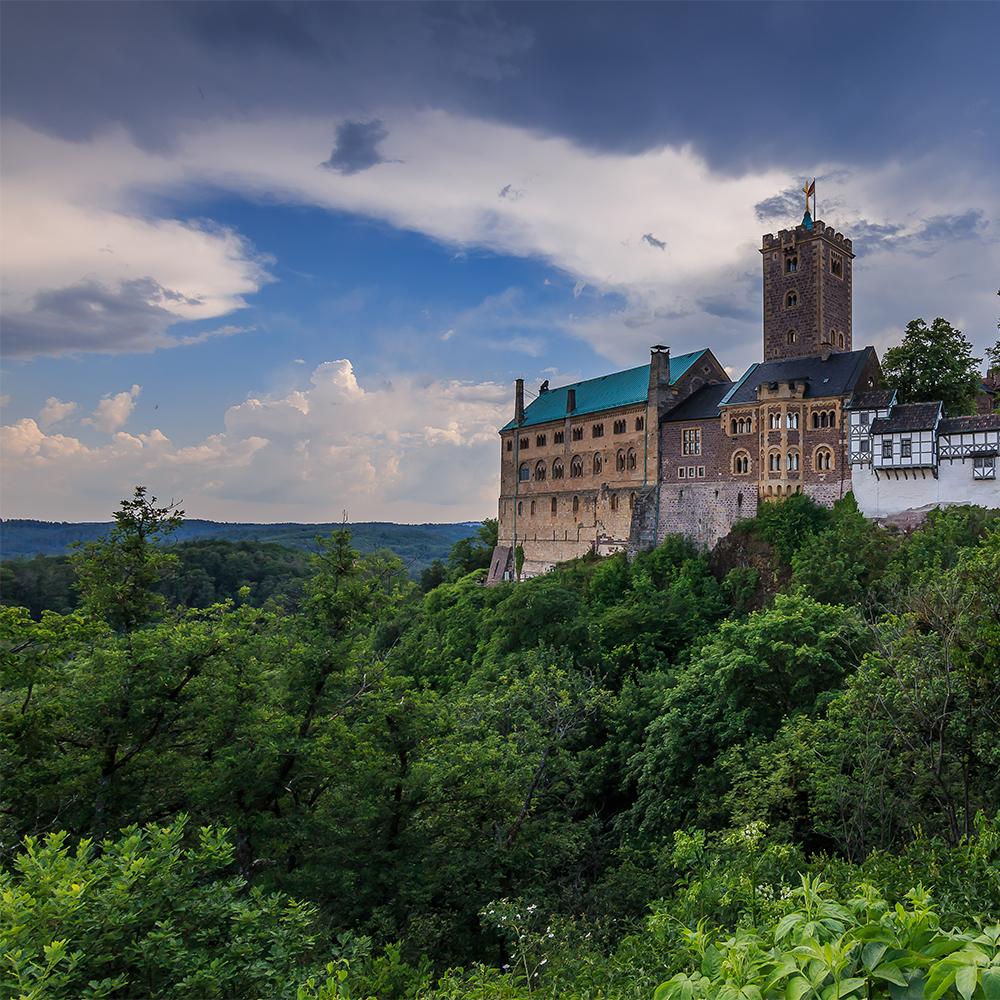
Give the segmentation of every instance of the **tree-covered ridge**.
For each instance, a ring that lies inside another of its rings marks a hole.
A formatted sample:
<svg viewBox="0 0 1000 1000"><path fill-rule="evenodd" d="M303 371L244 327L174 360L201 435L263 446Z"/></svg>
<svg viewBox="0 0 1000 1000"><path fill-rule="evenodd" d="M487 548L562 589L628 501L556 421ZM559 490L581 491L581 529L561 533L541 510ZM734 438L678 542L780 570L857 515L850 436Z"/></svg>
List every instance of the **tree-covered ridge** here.
<svg viewBox="0 0 1000 1000"><path fill-rule="evenodd" d="M830 512L800 497L767 506L709 555L679 537L635 558L584 559L519 585L481 586L489 527L420 588L390 556L359 556L344 530L323 541L294 600L233 600L193 609L164 593L181 568L176 549L156 542L176 524L176 514L140 492L119 511L114 532L72 556L81 604L69 614L3 608L0 767L4 989L14 996L519 996L648 997L663 984L667 996L925 996L993 997L996 942L988 928L1000 914L1000 842L994 824L1000 805L1000 522L995 512L963 507L938 512L910 536L889 532L863 519L849 497ZM811 919L824 906L840 915L830 925Z"/></svg>

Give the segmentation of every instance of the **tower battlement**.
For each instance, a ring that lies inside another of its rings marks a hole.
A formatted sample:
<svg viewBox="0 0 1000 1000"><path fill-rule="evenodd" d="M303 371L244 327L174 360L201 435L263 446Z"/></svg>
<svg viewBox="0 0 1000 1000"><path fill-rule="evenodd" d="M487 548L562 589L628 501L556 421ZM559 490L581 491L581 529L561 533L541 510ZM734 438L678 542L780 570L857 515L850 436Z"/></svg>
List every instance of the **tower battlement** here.
<svg viewBox="0 0 1000 1000"><path fill-rule="evenodd" d="M762 238L761 252L765 252L808 241L820 237L824 238L847 254L853 257L852 240L835 231L834 227L827 225L818 219L811 229L803 225L788 229L779 230L778 234L765 234Z"/></svg>

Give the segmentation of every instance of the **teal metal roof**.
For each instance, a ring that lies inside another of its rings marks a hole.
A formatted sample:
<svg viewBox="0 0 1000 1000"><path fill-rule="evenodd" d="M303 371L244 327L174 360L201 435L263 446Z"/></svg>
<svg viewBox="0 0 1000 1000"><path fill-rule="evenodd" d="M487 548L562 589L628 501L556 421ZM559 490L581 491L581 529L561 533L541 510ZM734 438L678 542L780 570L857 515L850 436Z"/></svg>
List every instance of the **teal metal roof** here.
<svg viewBox="0 0 1000 1000"><path fill-rule="evenodd" d="M646 401L648 397L649 371L650 365L645 365L548 390L526 406L522 427L530 426L564 419L567 415L566 402L568 389L576 389L575 415L594 413ZM670 384L675 384L707 349L703 349L695 352L670 358ZM513 429L518 425L512 420L503 427L502 431Z"/></svg>

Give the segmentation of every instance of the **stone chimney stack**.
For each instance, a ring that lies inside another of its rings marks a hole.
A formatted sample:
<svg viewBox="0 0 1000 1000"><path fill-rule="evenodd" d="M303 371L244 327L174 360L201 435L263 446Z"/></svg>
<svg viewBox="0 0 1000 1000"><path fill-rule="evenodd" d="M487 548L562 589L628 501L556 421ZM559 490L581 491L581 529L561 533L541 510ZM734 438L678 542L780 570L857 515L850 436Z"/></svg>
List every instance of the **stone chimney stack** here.
<svg viewBox="0 0 1000 1000"><path fill-rule="evenodd" d="M524 416L524 382L523 378L517 378L515 384L515 407L514 420L519 425L523 422Z"/></svg>
<svg viewBox="0 0 1000 1000"><path fill-rule="evenodd" d="M576 392L575 388L569 388L567 391L567 414L570 414L574 412L576 407Z"/></svg>
<svg viewBox="0 0 1000 1000"><path fill-rule="evenodd" d="M666 389L670 384L670 348L662 345L654 345L651 349L649 389L651 393L657 389Z"/></svg>

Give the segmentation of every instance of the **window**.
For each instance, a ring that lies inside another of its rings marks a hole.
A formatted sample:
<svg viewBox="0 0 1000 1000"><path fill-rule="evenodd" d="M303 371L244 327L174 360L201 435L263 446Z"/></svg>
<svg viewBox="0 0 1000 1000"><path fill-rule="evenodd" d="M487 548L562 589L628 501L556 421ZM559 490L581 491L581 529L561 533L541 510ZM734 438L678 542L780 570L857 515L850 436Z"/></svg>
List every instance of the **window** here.
<svg viewBox="0 0 1000 1000"><path fill-rule="evenodd" d="M528 463L522 463L519 469L519 476L518 474L519 481L524 482L529 481L531 475Z"/></svg>
<svg viewBox="0 0 1000 1000"><path fill-rule="evenodd" d="M775 412L773 411L769 413L769 429L780 429L781 425L781 416L780 412Z"/></svg>
<svg viewBox="0 0 1000 1000"><path fill-rule="evenodd" d="M691 479L696 477L696 469L692 465L687 468L687 478Z"/></svg>
<svg viewBox="0 0 1000 1000"><path fill-rule="evenodd" d="M866 439L860 442L859 448L861 453L866 455L870 453L871 448L871 444L870 440Z"/></svg>
<svg viewBox="0 0 1000 1000"><path fill-rule="evenodd" d="M644 417L639 416L635 420L635 431L644 431Z"/></svg>
<svg viewBox="0 0 1000 1000"><path fill-rule="evenodd" d="M973 474L973 478L979 480L995 480L996 476L996 456L980 456L974 458Z"/></svg>
<svg viewBox="0 0 1000 1000"><path fill-rule="evenodd" d="M534 477L536 481L544 481L546 477L546 463L540 460L535 467Z"/></svg>
<svg viewBox="0 0 1000 1000"><path fill-rule="evenodd" d="M882 443L882 456L884 460L891 460L893 457L893 441L890 439L884 439Z"/></svg>
<svg viewBox="0 0 1000 1000"><path fill-rule="evenodd" d="M786 415L786 425L787 429L792 429L797 430L799 426L799 413L788 412Z"/></svg>
<svg viewBox="0 0 1000 1000"><path fill-rule="evenodd" d="M870 422L870 413L866 411L860 414L860 424L863 426L868 426Z"/></svg>
<svg viewBox="0 0 1000 1000"><path fill-rule="evenodd" d="M779 452L775 451L769 454L768 459L769 472L780 472L781 466L781 456Z"/></svg>
<svg viewBox="0 0 1000 1000"><path fill-rule="evenodd" d="M830 449L823 447L816 450L814 457L814 468L818 471L828 471L833 468L833 454Z"/></svg>
<svg viewBox="0 0 1000 1000"><path fill-rule="evenodd" d="M554 459L552 467L552 480L560 480L564 478L564 466L562 460L558 459Z"/></svg>
<svg viewBox="0 0 1000 1000"><path fill-rule="evenodd" d="M530 503L530 515L534 517L536 510L536 501L532 500Z"/></svg>
<svg viewBox="0 0 1000 1000"><path fill-rule="evenodd" d="M635 507L636 499L636 493L631 493L629 497L629 507L630 511L634 511Z"/></svg>
<svg viewBox="0 0 1000 1000"><path fill-rule="evenodd" d="M685 467L678 467L678 479L682 479L686 478L686 471Z"/></svg>
<svg viewBox="0 0 1000 1000"><path fill-rule="evenodd" d="M593 472L596 476L601 473L603 465L603 461L601 453L594 453L593 460Z"/></svg>
<svg viewBox="0 0 1000 1000"><path fill-rule="evenodd" d="M614 421L613 430L614 433L617 434L625 433L627 429L627 421L623 419Z"/></svg>
<svg viewBox="0 0 1000 1000"><path fill-rule="evenodd" d="M507 452L512 450L513 443L512 439L508 439L506 443L506 448Z"/></svg>
<svg viewBox="0 0 1000 1000"><path fill-rule="evenodd" d="M571 478L580 478L583 474L583 461L581 457L575 455L571 462L571 473L570 471Z"/></svg>
<svg viewBox="0 0 1000 1000"><path fill-rule="evenodd" d="M785 308L793 308L798 306L798 296L796 291L789 291L785 297Z"/></svg>
<svg viewBox="0 0 1000 1000"><path fill-rule="evenodd" d="M843 259L841 255L836 253L832 253L830 261L830 271L835 277L842 278L843 276Z"/></svg>
<svg viewBox="0 0 1000 1000"><path fill-rule="evenodd" d="M700 428L682 430L682 455L701 455L701 432Z"/></svg>
<svg viewBox="0 0 1000 1000"><path fill-rule="evenodd" d="M592 437L597 438L604 436L604 427L603 422L599 424L594 424L592 428Z"/></svg>
<svg viewBox="0 0 1000 1000"><path fill-rule="evenodd" d="M740 475L748 474L750 470L750 457L748 452L744 451L734 453L732 464L733 473Z"/></svg>
<svg viewBox="0 0 1000 1000"><path fill-rule="evenodd" d="M560 444L564 443L564 431L555 431L553 437L554 444Z"/></svg>
<svg viewBox="0 0 1000 1000"><path fill-rule="evenodd" d="M792 345L796 343L797 339L797 334L795 330L789 330L786 335L786 340L788 345Z"/></svg>
<svg viewBox="0 0 1000 1000"><path fill-rule="evenodd" d="M520 449L525 450L529 447L529 441L528 437L521 437L519 443Z"/></svg>
<svg viewBox="0 0 1000 1000"><path fill-rule="evenodd" d="M846 341L844 333L838 333L837 338L840 349L844 349Z"/></svg>
<svg viewBox="0 0 1000 1000"><path fill-rule="evenodd" d="M617 512L619 504L619 499L617 495L613 494L610 498L610 509Z"/></svg>
<svg viewBox="0 0 1000 1000"><path fill-rule="evenodd" d="M556 517L557 511L557 497L552 497L550 503L550 507L551 515Z"/></svg>
<svg viewBox="0 0 1000 1000"><path fill-rule="evenodd" d="M574 427L572 430L572 441L579 441L583 439L584 429L583 427Z"/></svg>
<svg viewBox="0 0 1000 1000"><path fill-rule="evenodd" d="M578 513L579 509L579 497L574 495L572 502L572 509L574 514Z"/></svg>
<svg viewBox="0 0 1000 1000"><path fill-rule="evenodd" d="M536 436L536 446L541 447L546 445L546 434L540 434Z"/></svg>
<svg viewBox="0 0 1000 1000"><path fill-rule="evenodd" d="M697 466L697 478L705 478L705 466Z"/></svg>
<svg viewBox="0 0 1000 1000"><path fill-rule="evenodd" d="M790 255L785 257L785 273L796 273L798 269L798 259L797 255Z"/></svg>
<svg viewBox="0 0 1000 1000"><path fill-rule="evenodd" d="M738 433L737 428L738 424L736 420L732 419L730 425L730 431L732 435L736 435Z"/></svg>
<svg viewBox="0 0 1000 1000"><path fill-rule="evenodd" d="M793 450L788 453L786 457L786 467L787 471L799 471L799 456L798 452Z"/></svg>
<svg viewBox="0 0 1000 1000"><path fill-rule="evenodd" d="M901 445L901 451L900 453L902 458L912 458L912 440L909 438L903 438L900 443Z"/></svg>
<svg viewBox="0 0 1000 1000"><path fill-rule="evenodd" d="M523 501L518 501L517 508L517 514L522 516L523 512Z"/></svg>
<svg viewBox="0 0 1000 1000"><path fill-rule="evenodd" d="M628 470L635 470L637 463L637 455L634 449L629 449L626 458Z"/></svg>

